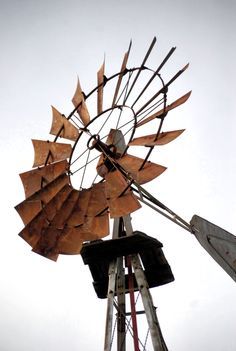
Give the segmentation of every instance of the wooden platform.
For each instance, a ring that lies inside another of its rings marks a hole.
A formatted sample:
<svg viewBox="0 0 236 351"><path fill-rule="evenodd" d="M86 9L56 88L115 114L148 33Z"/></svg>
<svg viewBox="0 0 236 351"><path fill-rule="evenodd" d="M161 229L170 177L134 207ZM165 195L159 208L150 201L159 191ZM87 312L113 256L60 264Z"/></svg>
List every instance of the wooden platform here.
<svg viewBox="0 0 236 351"><path fill-rule="evenodd" d="M108 270L110 262L117 257L124 257L133 254L139 254L143 264L146 277L150 288L166 284L172 282L174 279L171 269L166 259L162 250L163 245L158 240L136 230L131 236L125 236L120 238L103 241L104 240L92 241L94 242L84 244L81 253L84 264L88 264L93 278L93 283L96 294L100 298L107 298L108 276ZM126 284L126 292L128 292L128 275L125 276ZM135 290L137 290L137 286L134 278L135 286Z"/></svg>

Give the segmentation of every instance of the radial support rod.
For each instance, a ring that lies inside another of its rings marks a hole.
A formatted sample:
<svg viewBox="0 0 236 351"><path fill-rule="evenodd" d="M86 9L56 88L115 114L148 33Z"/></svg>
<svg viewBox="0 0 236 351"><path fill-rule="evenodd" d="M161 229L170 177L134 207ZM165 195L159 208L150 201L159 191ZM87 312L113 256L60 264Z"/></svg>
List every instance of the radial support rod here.
<svg viewBox="0 0 236 351"><path fill-rule="evenodd" d="M149 291L148 284L146 280L145 275L143 271L139 256L136 254L131 256L131 260L134 271L135 276L139 289L142 299L150 331L154 351L168 351L167 347L163 338L159 324L156 314L151 295Z"/></svg>

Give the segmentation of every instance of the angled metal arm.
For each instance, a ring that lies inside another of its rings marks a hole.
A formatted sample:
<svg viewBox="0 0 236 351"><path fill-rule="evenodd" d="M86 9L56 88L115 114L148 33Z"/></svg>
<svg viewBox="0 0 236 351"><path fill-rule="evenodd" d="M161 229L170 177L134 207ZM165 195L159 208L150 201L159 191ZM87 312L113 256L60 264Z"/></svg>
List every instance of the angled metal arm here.
<svg viewBox="0 0 236 351"><path fill-rule="evenodd" d="M191 225L188 223L178 215L157 199L141 186L137 183L134 180L133 184L137 187L131 186L131 189L135 192L139 194L140 195L136 197L145 204L170 220L176 224L180 226L186 230L192 233L193 231Z"/></svg>

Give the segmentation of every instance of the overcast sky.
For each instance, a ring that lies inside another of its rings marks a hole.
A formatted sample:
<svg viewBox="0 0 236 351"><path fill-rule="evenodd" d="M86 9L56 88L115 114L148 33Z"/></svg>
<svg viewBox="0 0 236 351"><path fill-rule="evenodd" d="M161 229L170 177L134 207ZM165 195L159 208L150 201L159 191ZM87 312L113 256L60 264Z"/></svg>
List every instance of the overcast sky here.
<svg viewBox="0 0 236 351"><path fill-rule="evenodd" d="M166 172L152 183L152 193L188 221L196 213L236 235L236 195L235 184L236 162L235 154L236 108L235 98L236 86L236 40L236 1L191 1L125 0L95 1L70 0L64 1L6 1L0 0L0 33L1 53L0 57L1 177L0 318L0 350L5 351L73 351L80 350L93 351L102 350L106 307L105 301L96 299L88 267L84 266L79 256L60 257L56 264L30 251L30 247L17 235L24 226L13 207L24 199L24 192L18 174L31 169L33 161L33 150L30 138L47 140L51 121L51 104L67 115L72 108L71 101L76 84L76 76L80 76L85 91L92 89L96 81L96 73L102 62L105 52L108 75L119 71L121 61L131 38L133 43L130 67L139 65L153 37L157 35L157 45L152 63L155 67L172 46L177 46L177 50L172 59L171 68L177 70L190 61L190 67L177 86L177 96L193 89L191 99L177 111L171 112L165 130L186 128L184 135L157 154L154 161L169 167ZM142 208L133 217L133 227L153 236L163 242L165 254L175 276L175 282L152 290L154 300L166 342L170 350L181 351L234 351L236 346L235 331L236 308L235 303L235 283L216 264L192 236L149 209Z"/></svg>

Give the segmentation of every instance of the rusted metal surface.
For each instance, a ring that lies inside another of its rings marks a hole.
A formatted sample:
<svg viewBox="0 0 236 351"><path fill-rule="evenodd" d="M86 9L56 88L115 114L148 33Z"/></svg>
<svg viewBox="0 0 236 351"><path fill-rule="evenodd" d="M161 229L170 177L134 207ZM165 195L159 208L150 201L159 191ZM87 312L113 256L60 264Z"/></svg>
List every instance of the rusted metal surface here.
<svg viewBox="0 0 236 351"><path fill-rule="evenodd" d="M53 116L50 134L58 136L74 141L78 138L79 134L79 130L69 121L68 121L66 117L61 114L57 109L52 106L52 116Z"/></svg>
<svg viewBox="0 0 236 351"><path fill-rule="evenodd" d="M161 116L165 113L179 106L187 101L191 94L191 91L190 91L169 105L164 109L162 109L148 117L138 123L137 122L137 127L141 127L140 126L145 124ZM188 65L184 67L184 71L186 69Z"/></svg>
<svg viewBox="0 0 236 351"><path fill-rule="evenodd" d="M123 77L125 73L127 63L129 56L130 51L132 43L132 41L130 41L130 44L128 50L125 54L123 60L120 71L121 72L118 78L118 79L114 95L112 105L113 107L116 103L116 102L118 95L122 80Z"/></svg>
<svg viewBox="0 0 236 351"><path fill-rule="evenodd" d="M114 170L116 171L110 172L105 176L106 183L105 181L105 191L107 199L107 200L116 198L120 196L127 187L127 182L120 172L118 170Z"/></svg>
<svg viewBox="0 0 236 351"><path fill-rule="evenodd" d="M65 185L48 204L46 204L43 208L25 227L18 235L23 238L31 247L34 247L45 229L52 224L53 219L61 208L63 204L72 190L72 189L69 185Z"/></svg>
<svg viewBox="0 0 236 351"><path fill-rule="evenodd" d="M105 184L103 183L96 183L98 184L94 184L92 188L90 190L91 194L89 200L88 208L87 209L86 216L91 216L93 217L97 215L107 208L107 203L105 191Z"/></svg>
<svg viewBox="0 0 236 351"><path fill-rule="evenodd" d="M76 91L72 99L72 101L75 107L79 107L77 109L77 111L82 121L85 126L90 122L90 117L89 112L86 105L83 93L81 87L80 83L79 78L78 78Z"/></svg>
<svg viewBox="0 0 236 351"><path fill-rule="evenodd" d="M105 61L104 61L97 74L97 83L99 87L98 86L97 95L97 114L98 114L102 113L103 109L103 87L104 75L105 65Z"/></svg>
<svg viewBox="0 0 236 351"><path fill-rule="evenodd" d="M105 176L106 181L105 184L105 191L110 212L111 218L121 217L133 212L141 207L140 203L131 191L129 190L128 185L125 179L117 169L116 171L110 172Z"/></svg>
<svg viewBox="0 0 236 351"><path fill-rule="evenodd" d="M84 189L80 191L79 190L79 194L77 202L76 202L72 212L67 220L67 226L71 227L75 227L83 224L84 222L85 216L87 212L89 201L91 194L91 193L90 189Z"/></svg>
<svg viewBox="0 0 236 351"><path fill-rule="evenodd" d="M154 179L158 176L162 174L166 169L166 167L153 163L149 161L146 162L141 170L139 170L142 165L144 160L135 156L129 155L127 154L120 159L116 162L130 174L132 178L140 184L143 184L148 182Z"/></svg>
<svg viewBox="0 0 236 351"><path fill-rule="evenodd" d="M72 150L72 148L70 144L59 143L47 141L39 140L32 140L33 145L35 154L34 162L33 167L36 167L44 165L47 160L49 164L50 163L51 163L63 160L69 158Z"/></svg>
<svg viewBox="0 0 236 351"><path fill-rule="evenodd" d="M73 254L79 254L81 250L83 241L84 241L79 232L76 228L65 228L63 234L60 238L57 243L57 250L62 254L68 254L66 255Z"/></svg>
<svg viewBox="0 0 236 351"><path fill-rule="evenodd" d="M84 224L80 227L81 231L82 238L86 241L99 239L104 237L108 235L109 233L109 218L107 210L106 212L105 212L101 215L93 217L91 215L90 217L86 217L85 220Z"/></svg>
<svg viewBox="0 0 236 351"><path fill-rule="evenodd" d="M79 196L79 191L74 189L73 189L62 205L59 211L57 211L57 212L53 219L51 223L51 225L56 227L57 228L62 230L66 224L68 219L70 216L74 208Z"/></svg>
<svg viewBox="0 0 236 351"><path fill-rule="evenodd" d="M49 202L65 185L69 183L69 179L67 175L63 174L57 178L39 191L32 195L22 202L15 207L15 208L19 214L23 221L25 225L28 223L42 210L43 206Z"/></svg>
<svg viewBox="0 0 236 351"><path fill-rule="evenodd" d="M115 218L125 216L139 209L141 206L139 202L133 193L129 190L126 193L120 197L116 198L112 198L108 200L110 215L111 218Z"/></svg>
<svg viewBox="0 0 236 351"><path fill-rule="evenodd" d="M129 146L145 146L149 147L157 145L163 145L167 144L175 139L182 134L185 130L186 129L181 129L183 130L178 130L166 132L163 132L158 135L157 140L155 140L156 138L156 134L148 135L136 138L133 139L129 144Z"/></svg>
<svg viewBox="0 0 236 351"><path fill-rule="evenodd" d="M99 216L93 217L86 217L83 225L76 227L65 227L58 241L57 246L58 251L62 254L79 254L83 243L85 241L97 240L106 236L109 234L109 218L107 212Z"/></svg>
<svg viewBox="0 0 236 351"><path fill-rule="evenodd" d="M42 234L39 239L35 246L33 247L32 251L50 259L56 261L58 257L59 253L59 251L57 248L57 242L59 238L61 233L60 229L58 229L54 227L48 227Z"/></svg>
<svg viewBox="0 0 236 351"><path fill-rule="evenodd" d="M20 177L23 184L26 198L30 196L40 189L45 186L56 178L61 174L67 172L65 171L69 169L69 165L66 159L62 161L58 162L36 169L26 172L20 174Z"/></svg>

